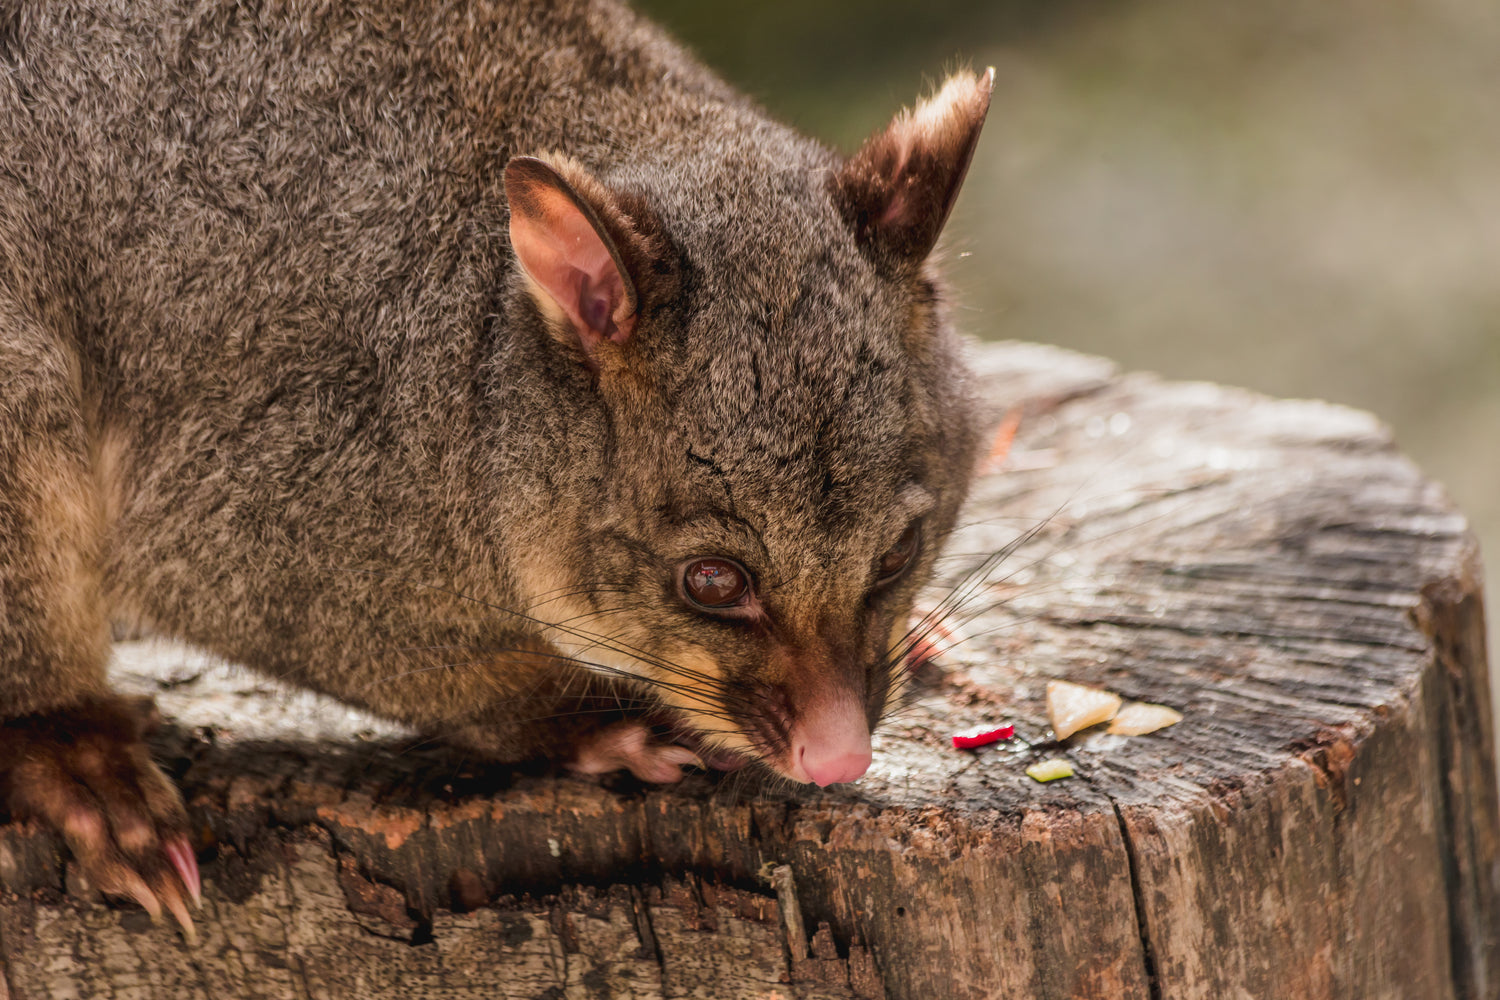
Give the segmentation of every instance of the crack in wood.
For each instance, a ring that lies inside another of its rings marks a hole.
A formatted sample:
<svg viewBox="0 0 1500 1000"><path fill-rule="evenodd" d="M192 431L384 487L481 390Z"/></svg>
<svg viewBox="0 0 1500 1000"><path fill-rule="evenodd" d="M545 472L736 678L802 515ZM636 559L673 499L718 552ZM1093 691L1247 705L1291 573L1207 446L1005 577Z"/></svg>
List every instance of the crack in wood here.
<svg viewBox="0 0 1500 1000"><path fill-rule="evenodd" d="M1487 701L1488 669L1484 647L1483 609L1476 593L1444 581L1422 588L1423 602L1412 618L1434 639L1434 653L1439 671L1432 685L1436 693L1433 715L1442 730L1454 734L1456 739L1438 742L1440 820L1451 848L1442 855L1452 941L1451 956L1452 978L1464 997L1488 997L1493 993L1488 960L1498 948L1495 940L1484 933L1496 916L1472 890L1470 868L1485 849L1477 842L1487 835L1472 820L1474 792L1494 794L1493 782L1474 772L1473 762L1455 747L1485 740L1491 725Z"/></svg>
<svg viewBox="0 0 1500 1000"><path fill-rule="evenodd" d="M1138 868L1137 851L1129 826L1118 803L1110 799L1124 847L1141 948L1141 954L1150 1000L1164 1000L1160 981L1157 972L1143 888Z"/></svg>
<svg viewBox="0 0 1500 1000"><path fill-rule="evenodd" d="M629 892L634 919L642 950L652 957L665 974L665 959L652 925L649 909L639 887L633 885L629 887Z"/></svg>

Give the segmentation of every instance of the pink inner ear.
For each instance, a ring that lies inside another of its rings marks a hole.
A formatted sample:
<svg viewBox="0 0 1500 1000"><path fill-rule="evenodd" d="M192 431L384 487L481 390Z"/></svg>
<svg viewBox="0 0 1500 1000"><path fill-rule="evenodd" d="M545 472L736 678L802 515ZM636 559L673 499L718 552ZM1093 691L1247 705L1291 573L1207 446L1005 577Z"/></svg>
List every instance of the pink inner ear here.
<svg viewBox="0 0 1500 1000"><path fill-rule="evenodd" d="M908 201L904 190L899 188L891 195L890 200L878 220L878 225L884 227L907 223Z"/></svg>
<svg viewBox="0 0 1500 1000"><path fill-rule="evenodd" d="M896 147L892 165L882 171L891 189L889 200L880 215L877 224L881 226L902 225L909 224L911 220L907 217L911 207L907 189L912 179L905 174L911 155L913 138L908 132L893 136Z"/></svg>
<svg viewBox="0 0 1500 1000"><path fill-rule="evenodd" d="M630 307L625 282L602 236L595 229L589 219L567 194L544 182L528 179L511 192L510 232L513 249L526 272L568 317L584 349L591 353L601 340L624 342L632 331L636 318Z"/></svg>

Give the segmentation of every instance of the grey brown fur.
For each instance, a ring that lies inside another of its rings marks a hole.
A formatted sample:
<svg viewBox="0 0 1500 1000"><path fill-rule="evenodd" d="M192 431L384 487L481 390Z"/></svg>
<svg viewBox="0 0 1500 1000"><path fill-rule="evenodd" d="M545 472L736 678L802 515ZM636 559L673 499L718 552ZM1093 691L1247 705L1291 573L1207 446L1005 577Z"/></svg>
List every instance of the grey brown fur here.
<svg viewBox="0 0 1500 1000"><path fill-rule="evenodd" d="M873 719L885 708L889 650L968 483L975 447L957 350L924 258L952 199L945 189L913 232L872 239L867 175L892 156L872 142L863 173L764 116L634 14L610 2L506 3L406 0L265 4L2 0L0 7L0 602L0 755L11 807L61 826L103 887L129 896L135 869L159 896L172 893L153 845L183 830L180 808L148 763L104 767L112 747L139 754L139 733L103 681L109 620L126 619L498 757L571 756L600 726L586 697L624 694L691 731L733 697L754 709L766 688L795 689L797 669L863 693ZM642 229L639 324L601 368L558 334L511 255L503 169L513 155L561 158L595 177ZM690 612L672 586L681 559L718 552L751 566L772 621L750 629ZM916 513L926 513L919 566L888 591L871 594L870 567ZM567 659L677 667L686 696L658 683L624 687ZM973 136L944 169L956 190Z"/></svg>

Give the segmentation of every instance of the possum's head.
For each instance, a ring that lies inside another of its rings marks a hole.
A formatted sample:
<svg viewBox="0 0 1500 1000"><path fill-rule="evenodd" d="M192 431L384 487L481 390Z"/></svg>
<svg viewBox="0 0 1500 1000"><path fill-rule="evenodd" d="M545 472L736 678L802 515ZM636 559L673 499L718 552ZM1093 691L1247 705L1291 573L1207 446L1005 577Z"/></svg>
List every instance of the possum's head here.
<svg viewBox="0 0 1500 1000"><path fill-rule="evenodd" d="M555 343L588 379L590 410L577 418L601 421L604 446L589 492L567 504L582 523L537 577L535 606L547 609L548 640L578 661L639 680L708 759L756 759L788 778L822 785L856 779L869 765L871 730L898 695L901 653L916 590L928 576L972 476L975 440L962 368L927 261L962 181L988 105L991 77L960 74L842 163L805 142L727 131L715 154L676 171L640 167L596 176L571 160L517 157L506 167L511 239L531 299Z"/></svg>

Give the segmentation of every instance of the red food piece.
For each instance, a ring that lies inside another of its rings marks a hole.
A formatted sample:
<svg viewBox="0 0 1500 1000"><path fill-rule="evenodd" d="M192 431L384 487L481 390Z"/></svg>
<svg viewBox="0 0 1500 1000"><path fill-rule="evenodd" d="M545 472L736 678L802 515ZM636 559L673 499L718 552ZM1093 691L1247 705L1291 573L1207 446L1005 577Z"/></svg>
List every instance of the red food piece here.
<svg viewBox="0 0 1500 1000"><path fill-rule="evenodd" d="M986 730L978 729L953 735L951 739L954 747L961 749L971 749L999 741L1011 739L1014 735L1014 725L1007 725L996 728Z"/></svg>

